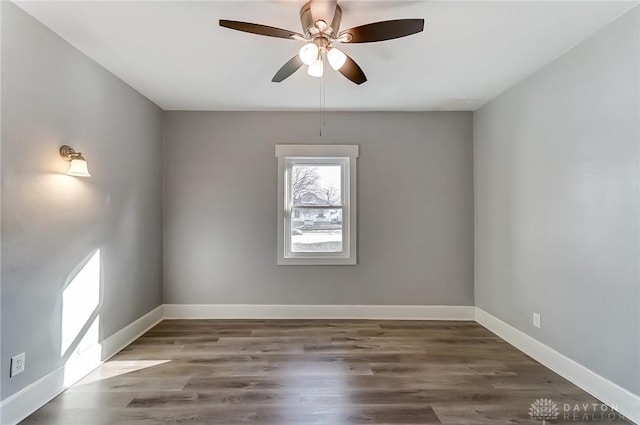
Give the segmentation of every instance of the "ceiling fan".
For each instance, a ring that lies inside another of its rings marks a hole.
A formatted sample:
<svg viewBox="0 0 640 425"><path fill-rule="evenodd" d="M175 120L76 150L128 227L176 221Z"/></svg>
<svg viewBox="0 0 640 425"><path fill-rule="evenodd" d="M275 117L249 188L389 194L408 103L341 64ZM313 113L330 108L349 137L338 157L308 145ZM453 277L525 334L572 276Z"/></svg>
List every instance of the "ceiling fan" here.
<svg viewBox="0 0 640 425"><path fill-rule="evenodd" d="M295 56L288 61L277 71L272 80L274 82L281 82L290 76L304 65L308 66L307 74L316 77L322 77L324 70L324 61L325 57L332 68L340 73L353 82L359 85L367 81L365 74L357 63L353 59L337 48L332 45L337 42L344 43L365 43L383 41L407 36L423 31L424 27L424 19L407 19L391 20L372 23L340 31L342 12L336 0L311 0L300 9L300 18L303 30L303 34L288 30L259 24L220 19L219 23L222 27L260 35L297 40L306 42Z"/></svg>

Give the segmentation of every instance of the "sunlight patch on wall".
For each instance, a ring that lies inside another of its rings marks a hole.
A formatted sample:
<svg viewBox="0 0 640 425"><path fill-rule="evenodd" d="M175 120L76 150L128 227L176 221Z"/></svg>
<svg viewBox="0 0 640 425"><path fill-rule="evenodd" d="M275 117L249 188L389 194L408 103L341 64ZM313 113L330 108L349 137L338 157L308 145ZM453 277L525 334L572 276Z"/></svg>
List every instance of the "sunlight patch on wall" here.
<svg viewBox="0 0 640 425"><path fill-rule="evenodd" d="M76 348L71 354L65 364L64 375L64 386L67 387L73 384L84 376L100 364L101 360L102 347L99 343L100 317L98 314L78 343Z"/></svg>
<svg viewBox="0 0 640 425"><path fill-rule="evenodd" d="M61 337L61 356L64 356L86 326L99 305L100 301L100 285L101 271L100 250L97 250L63 291L62 302ZM90 328L93 332L93 326L98 322L94 321ZM99 335L96 336L94 343L97 343ZM86 334L81 341L84 341L87 336ZM100 332L98 328L96 332Z"/></svg>

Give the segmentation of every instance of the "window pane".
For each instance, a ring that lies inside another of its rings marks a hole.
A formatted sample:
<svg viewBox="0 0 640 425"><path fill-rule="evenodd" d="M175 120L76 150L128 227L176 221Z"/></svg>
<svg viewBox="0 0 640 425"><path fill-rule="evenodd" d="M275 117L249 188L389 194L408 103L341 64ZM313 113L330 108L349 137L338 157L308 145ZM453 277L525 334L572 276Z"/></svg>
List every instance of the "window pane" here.
<svg viewBox="0 0 640 425"><path fill-rule="evenodd" d="M294 208L292 212L291 225L291 252L342 252L342 209L302 209Z"/></svg>
<svg viewBox="0 0 640 425"><path fill-rule="evenodd" d="M292 166L291 184L292 204L302 206L318 206L341 205L341 165L296 164Z"/></svg>

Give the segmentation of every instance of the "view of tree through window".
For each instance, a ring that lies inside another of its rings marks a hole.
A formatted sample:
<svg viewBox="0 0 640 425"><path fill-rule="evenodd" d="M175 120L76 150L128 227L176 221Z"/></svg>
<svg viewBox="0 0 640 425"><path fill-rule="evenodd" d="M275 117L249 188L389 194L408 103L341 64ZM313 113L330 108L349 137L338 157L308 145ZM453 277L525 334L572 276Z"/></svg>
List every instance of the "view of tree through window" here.
<svg viewBox="0 0 640 425"><path fill-rule="evenodd" d="M342 252L342 226L341 167L336 165L296 164L291 167L291 201L292 209L291 232L291 251L296 252Z"/></svg>

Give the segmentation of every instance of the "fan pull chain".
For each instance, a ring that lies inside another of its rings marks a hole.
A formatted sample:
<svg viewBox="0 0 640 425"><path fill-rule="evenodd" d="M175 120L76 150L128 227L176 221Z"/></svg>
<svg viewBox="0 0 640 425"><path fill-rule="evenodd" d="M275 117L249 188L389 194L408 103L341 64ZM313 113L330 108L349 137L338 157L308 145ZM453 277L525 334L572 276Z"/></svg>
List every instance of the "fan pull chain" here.
<svg viewBox="0 0 640 425"><path fill-rule="evenodd" d="M322 74L320 85L320 115L321 121L319 133L320 137L322 137L322 130L326 125L325 110L326 112L326 94L325 73Z"/></svg>
<svg viewBox="0 0 640 425"><path fill-rule="evenodd" d="M322 79L320 82L319 101L319 106L320 112L319 116L320 120L319 125L319 136L322 137L322 123L323 119L322 114L322 94L323 88Z"/></svg>
<svg viewBox="0 0 640 425"><path fill-rule="evenodd" d="M323 120L323 127L327 126L326 125L326 81L325 79L326 73L323 73L322 82L322 100Z"/></svg>

